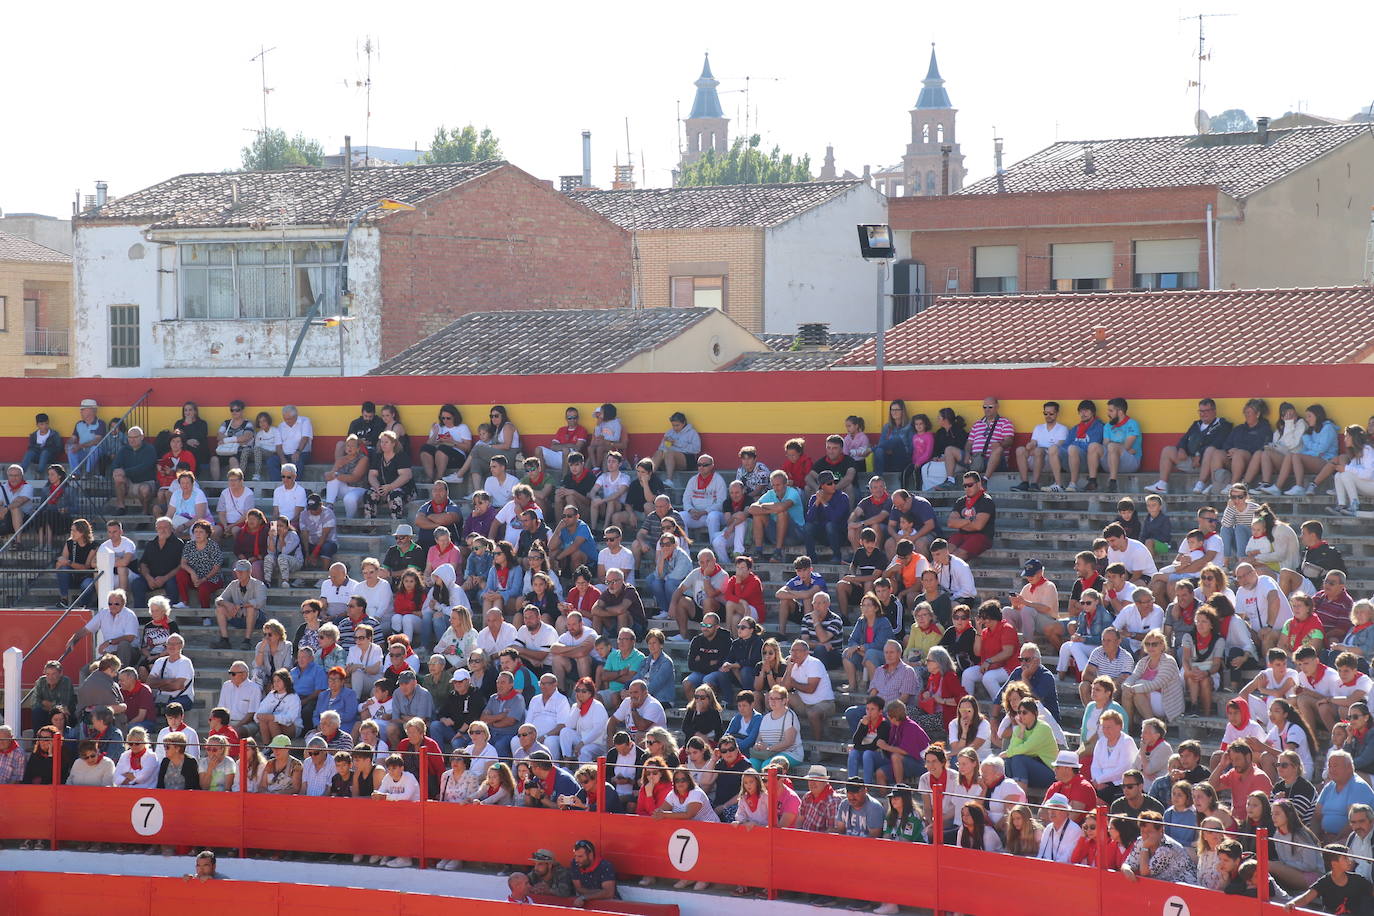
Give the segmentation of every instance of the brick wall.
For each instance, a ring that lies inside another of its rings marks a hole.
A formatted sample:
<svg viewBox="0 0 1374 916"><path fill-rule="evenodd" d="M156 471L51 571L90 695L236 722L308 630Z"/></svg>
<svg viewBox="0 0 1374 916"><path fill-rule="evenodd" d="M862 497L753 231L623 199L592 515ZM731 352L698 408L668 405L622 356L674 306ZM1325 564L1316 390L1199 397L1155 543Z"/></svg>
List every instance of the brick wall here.
<svg viewBox="0 0 1374 916"><path fill-rule="evenodd" d="M476 311L551 308L604 308L629 306L630 260L628 233L516 168L507 166L459 187L423 205L415 212L394 214L380 221L382 314L381 359L385 359L450 323L456 315Z"/></svg>
<svg viewBox="0 0 1374 916"><path fill-rule="evenodd" d="M1212 186L1116 191L1073 191L1030 194L982 195L892 199L889 203L892 229L911 233L911 257L926 264L927 292L944 293L950 269L957 270L959 292L973 292L973 248L986 245L1017 245L1020 249L1020 287L1024 290L1051 289L1050 246L1055 243L1112 241L1115 248L1113 288L1132 286L1132 240L1194 238L1205 246L1205 205L1218 202L1218 193ZM1205 253L1200 258L1201 282L1207 283Z"/></svg>
<svg viewBox="0 0 1374 916"><path fill-rule="evenodd" d="M646 307L667 307L671 305L670 277L674 275L701 275L701 271L685 274L678 273L688 265L723 263L726 269L725 312L751 332L763 332L764 266L763 229L740 227L704 229L639 231L637 237L640 259L640 301Z"/></svg>

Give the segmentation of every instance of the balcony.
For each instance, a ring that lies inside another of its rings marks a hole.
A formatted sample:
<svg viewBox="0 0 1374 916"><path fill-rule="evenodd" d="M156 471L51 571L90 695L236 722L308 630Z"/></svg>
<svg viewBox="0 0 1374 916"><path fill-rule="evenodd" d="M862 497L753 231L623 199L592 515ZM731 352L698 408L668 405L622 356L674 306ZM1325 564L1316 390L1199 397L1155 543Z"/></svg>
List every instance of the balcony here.
<svg viewBox="0 0 1374 916"><path fill-rule="evenodd" d="M26 327L25 332L25 354L41 356L69 356L69 329L63 328L58 329L34 327Z"/></svg>

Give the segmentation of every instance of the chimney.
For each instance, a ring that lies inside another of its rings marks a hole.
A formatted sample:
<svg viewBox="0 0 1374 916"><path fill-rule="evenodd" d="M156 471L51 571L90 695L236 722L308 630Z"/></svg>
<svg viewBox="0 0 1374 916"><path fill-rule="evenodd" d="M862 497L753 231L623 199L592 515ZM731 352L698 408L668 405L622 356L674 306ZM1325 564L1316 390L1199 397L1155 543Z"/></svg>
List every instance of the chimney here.
<svg viewBox="0 0 1374 916"><path fill-rule="evenodd" d="M998 193L1005 193L1005 186L1003 160L1003 140L999 137L994 137L994 153L995 171Z"/></svg>
<svg viewBox="0 0 1374 916"><path fill-rule="evenodd" d="M96 207L102 207L106 204L108 197L108 186L106 182L102 181L97 181L95 187L96 187L95 204Z"/></svg>
<svg viewBox="0 0 1374 916"><path fill-rule="evenodd" d="M828 348L828 323L804 323L799 325L796 337L796 345L798 349L806 349L815 350Z"/></svg>
<svg viewBox="0 0 1374 916"><path fill-rule="evenodd" d="M948 196L950 192L950 159L952 152L952 145L947 144L940 146L941 158L941 196Z"/></svg>
<svg viewBox="0 0 1374 916"><path fill-rule="evenodd" d="M1260 117L1256 119L1257 136L1259 144L1267 144L1269 140L1269 133L1270 117Z"/></svg>
<svg viewBox="0 0 1374 916"><path fill-rule="evenodd" d="M1095 152L1091 146L1085 146L1083 155L1084 169L1084 174L1095 174Z"/></svg>
<svg viewBox="0 0 1374 916"><path fill-rule="evenodd" d="M1093 329L1093 337L1095 346L1099 348L1105 348L1107 343L1107 328L1104 326L1095 326Z"/></svg>
<svg viewBox="0 0 1374 916"><path fill-rule="evenodd" d="M583 162L582 171L582 186L590 188L592 184L591 147L591 133L588 129L581 132L582 142L582 158Z"/></svg>
<svg viewBox="0 0 1374 916"><path fill-rule="evenodd" d="M351 136L345 134L344 141L344 182L346 186L351 182L352 156Z"/></svg>

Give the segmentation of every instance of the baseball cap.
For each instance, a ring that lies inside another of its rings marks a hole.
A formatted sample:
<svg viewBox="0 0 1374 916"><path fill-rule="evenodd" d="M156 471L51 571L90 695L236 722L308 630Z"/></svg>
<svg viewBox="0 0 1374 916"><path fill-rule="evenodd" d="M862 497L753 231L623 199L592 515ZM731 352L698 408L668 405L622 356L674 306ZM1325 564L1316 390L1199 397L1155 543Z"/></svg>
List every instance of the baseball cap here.
<svg viewBox="0 0 1374 916"><path fill-rule="evenodd" d="M456 683L470 680L470 672L466 669L460 668L455 671L451 678L452 682Z"/></svg>
<svg viewBox="0 0 1374 916"><path fill-rule="evenodd" d="M319 494L311 493L307 498L307 508L318 508L322 506L322 500Z"/></svg>
<svg viewBox="0 0 1374 916"><path fill-rule="evenodd" d="M1023 567L1021 575L1024 577L1029 577L1041 572L1044 568L1043 562L1034 558L1027 561Z"/></svg>
<svg viewBox="0 0 1374 916"><path fill-rule="evenodd" d="M1053 766L1064 766L1071 767L1076 769L1081 768L1081 761L1077 754L1071 750L1062 750L1058 752Z"/></svg>
<svg viewBox="0 0 1374 916"><path fill-rule="evenodd" d="M535 862L557 862L555 855L549 849L537 849L532 855L530 861Z"/></svg>
<svg viewBox="0 0 1374 916"><path fill-rule="evenodd" d="M856 790L861 791L865 791L865 786L862 778L857 776L848 778L845 782L846 791L852 791Z"/></svg>
<svg viewBox="0 0 1374 916"><path fill-rule="evenodd" d="M833 484L837 482L837 478L833 472L827 470L819 473L817 476L818 483L823 485L828 484Z"/></svg>
<svg viewBox="0 0 1374 916"><path fill-rule="evenodd" d="M268 747L279 748L287 748L291 747L291 739L287 736L283 734L275 736L269 743Z"/></svg>
<svg viewBox="0 0 1374 916"><path fill-rule="evenodd" d="M407 524L402 524L397 526L394 533L394 537L399 538L405 536L414 537L414 531L411 525Z"/></svg>
<svg viewBox="0 0 1374 916"><path fill-rule="evenodd" d="M239 560L234 564L233 571L238 572L243 571L247 571L251 572L252 568L251 562L247 560Z"/></svg>
<svg viewBox="0 0 1374 916"><path fill-rule="evenodd" d="M80 403L80 408L97 408L98 404L96 400L92 398L85 398Z"/></svg>

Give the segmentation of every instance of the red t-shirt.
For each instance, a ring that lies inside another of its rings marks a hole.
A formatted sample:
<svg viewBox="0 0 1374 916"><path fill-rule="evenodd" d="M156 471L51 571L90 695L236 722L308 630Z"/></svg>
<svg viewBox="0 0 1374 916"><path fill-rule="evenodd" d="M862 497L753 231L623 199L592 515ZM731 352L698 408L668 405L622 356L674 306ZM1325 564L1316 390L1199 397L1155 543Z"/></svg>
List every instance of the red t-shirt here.
<svg viewBox="0 0 1374 916"><path fill-rule="evenodd" d="M781 469L788 474L791 484L799 489L805 489L807 475L813 468L813 459L809 456L804 455L795 462L788 460L782 461Z"/></svg>
<svg viewBox="0 0 1374 916"><path fill-rule="evenodd" d="M1081 776L1081 769L1080 773L1066 782L1055 781L1046 791L1045 798L1049 798L1058 793L1062 793L1069 801L1072 808L1075 802L1084 806L1082 811L1087 812L1093 811L1097 805L1098 801L1097 793L1091 782Z"/></svg>
<svg viewBox="0 0 1374 916"><path fill-rule="evenodd" d="M570 589L567 594L567 601L576 610L586 615L601 597L601 591L594 586L589 586L581 592L575 589Z"/></svg>
<svg viewBox="0 0 1374 916"><path fill-rule="evenodd" d="M1232 800L1240 800L1241 805L1253 791L1262 791L1268 796L1271 792L1273 787L1271 779L1257 766L1252 766L1250 772L1243 776L1234 769L1229 770L1221 775L1218 780L1217 789L1231 789Z"/></svg>
<svg viewBox="0 0 1374 916"><path fill-rule="evenodd" d="M576 428L570 429L566 426L559 428L552 438L554 443L565 444L575 443L580 441L584 442L589 440L590 436L587 430L579 424Z"/></svg>
<svg viewBox="0 0 1374 916"><path fill-rule="evenodd" d="M1013 650L1000 664L1006 671L1010 672L1020 665L1017 650L1020 644L1019 634L1009 622L1004 620L994 625L983 629L980 634L982 638L982 646L980 654L980 660L990 659L1009 645Z"/></svg>
<svg viewBox="0 0 1374 916"><path fill-rule="evenodd" d="M740 584L734 575L728 576L723 589L723 596L725 601L733 601L746 603L755 611L756 619L762 619L764 612L764 602L761 581L757 575L750 573L744 584Z"/></svg>

